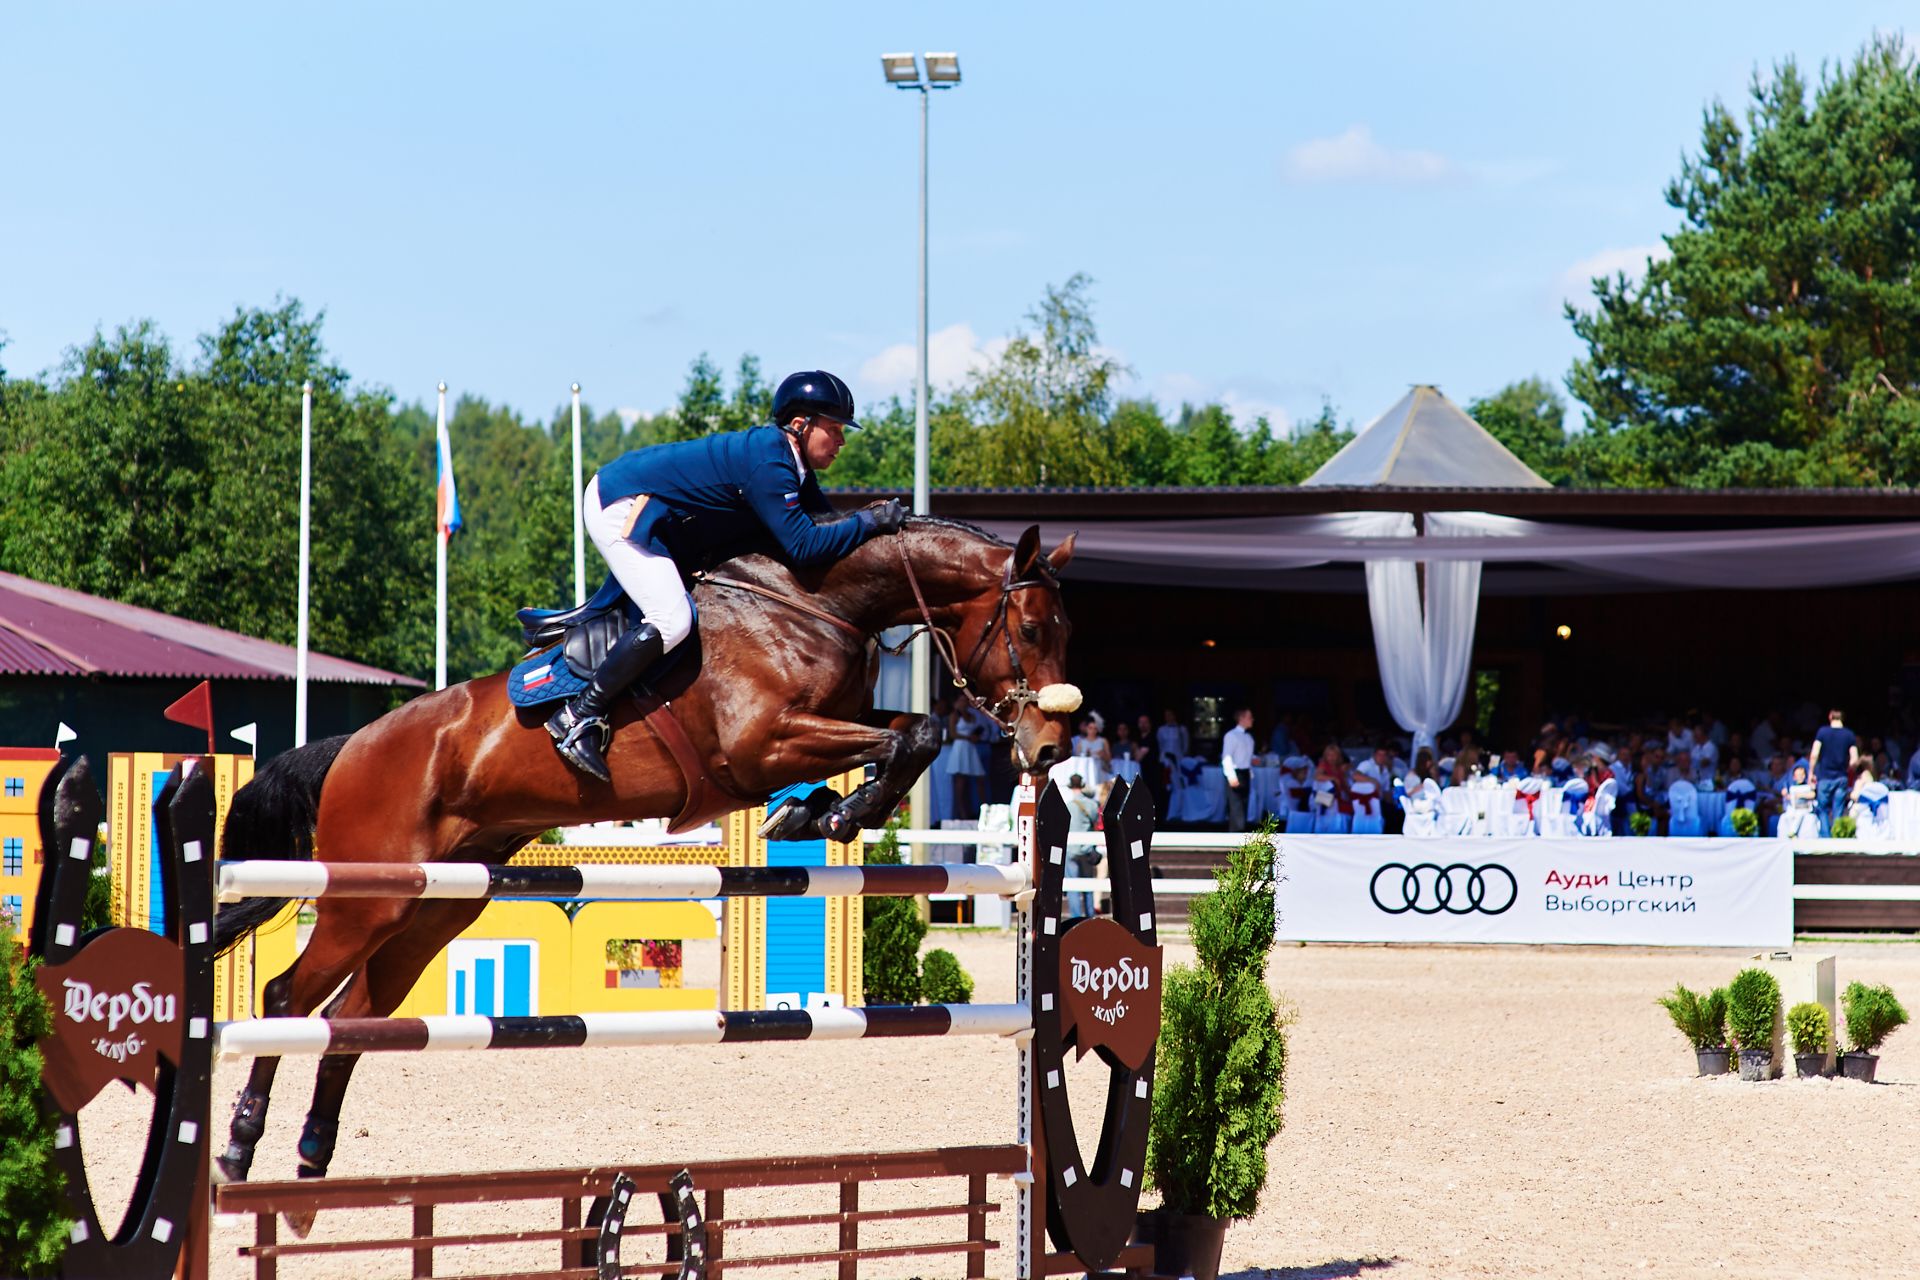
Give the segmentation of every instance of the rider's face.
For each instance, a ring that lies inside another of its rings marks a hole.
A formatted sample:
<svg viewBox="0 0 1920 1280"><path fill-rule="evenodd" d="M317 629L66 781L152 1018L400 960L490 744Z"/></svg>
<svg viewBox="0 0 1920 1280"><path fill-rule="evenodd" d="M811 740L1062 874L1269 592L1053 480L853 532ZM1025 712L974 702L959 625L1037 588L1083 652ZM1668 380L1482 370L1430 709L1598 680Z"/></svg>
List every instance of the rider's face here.
<svg viewBox="0 0 1920 1280"><path fill-rule="evenodd" d="M843 424L827 417L817 415L809 419L802 435L802 448L810 470L823 471L830 467L845 443L845 430Z"/></svg>

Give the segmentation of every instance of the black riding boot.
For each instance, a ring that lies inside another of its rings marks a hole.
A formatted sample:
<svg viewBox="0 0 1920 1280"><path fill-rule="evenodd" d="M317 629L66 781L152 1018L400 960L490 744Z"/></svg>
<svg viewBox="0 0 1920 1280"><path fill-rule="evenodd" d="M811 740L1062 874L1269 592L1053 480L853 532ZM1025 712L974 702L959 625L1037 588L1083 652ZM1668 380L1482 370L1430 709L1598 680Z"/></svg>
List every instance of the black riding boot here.
<svg viewBox="0 0 1920 1280"><path fill-rule="evenodd" d="M616 641L594 673L587 689L554 711L546 726L561 756L575 767L604 782L611 780L603 755L611 735L607 716L613 701L662 656L664 646L660 631L650 623L644 623Z"/></svg>

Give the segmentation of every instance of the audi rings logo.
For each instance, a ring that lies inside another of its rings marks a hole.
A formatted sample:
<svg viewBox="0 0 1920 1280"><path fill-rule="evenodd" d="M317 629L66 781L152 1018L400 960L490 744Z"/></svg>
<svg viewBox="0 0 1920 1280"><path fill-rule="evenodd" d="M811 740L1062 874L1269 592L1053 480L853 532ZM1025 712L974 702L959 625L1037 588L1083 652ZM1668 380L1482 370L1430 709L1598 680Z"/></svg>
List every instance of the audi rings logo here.
<svg viewBox="0 0 1920 1280"><path fill-rule="evenodd" d="M1517 882L1509 869L1495 863L1477 867L1458 862L1444 866L1428 862L1412 865L1389 863L1376 870L1369 886L1374 905L1387 914L1419 913L1428 916L1442 912L1460 916L1475 912L1497 916L1512 907L1517 899Z"/></svg>

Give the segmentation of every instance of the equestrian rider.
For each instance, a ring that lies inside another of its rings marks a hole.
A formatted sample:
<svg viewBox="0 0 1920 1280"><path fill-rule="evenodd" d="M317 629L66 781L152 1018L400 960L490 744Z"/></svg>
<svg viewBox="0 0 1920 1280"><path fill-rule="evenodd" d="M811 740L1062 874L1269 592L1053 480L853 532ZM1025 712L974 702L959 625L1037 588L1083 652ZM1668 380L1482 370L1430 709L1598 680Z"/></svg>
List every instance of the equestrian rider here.
<svg viewBox="0 0 1920 1280"><path fill-rule="evenodd" d="M829 467L844 444L844 431L858 428L851 392L841 379L826 371L792 373L776 388L771 425L632 450L600 469L583 493L584 526L624 590L645 615L642 625L624 634L607 654L584 691L555 711L546 725L563 759L603 782L610 778L603 754L610 738L609 712L616 696L692 632L693 611L680 566L698 567L708 552L734 547L760 531L770 532L785 560L798 567L837 561L877 534L896 533L906 514L898 500L886 500L840 518L820 489L816 474Z"/></svg>

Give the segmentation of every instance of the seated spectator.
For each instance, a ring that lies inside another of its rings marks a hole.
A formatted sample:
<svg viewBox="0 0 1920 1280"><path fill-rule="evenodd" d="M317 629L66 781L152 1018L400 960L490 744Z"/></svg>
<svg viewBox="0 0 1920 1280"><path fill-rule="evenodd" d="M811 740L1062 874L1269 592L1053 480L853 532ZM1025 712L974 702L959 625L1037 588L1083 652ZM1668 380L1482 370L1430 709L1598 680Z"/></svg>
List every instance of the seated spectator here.
<svg viewBox="0 0 1920 1280"><path fill-rule="evenodd" d="M1529 771L1520 762L1519 754L1510 748L1502 752L1499 762L1494 766L1493 777L1502 782L1516 781L1529 776Z"/></svg>
<svg viewBox="0 0 1920 1280"><path fill-rule="evenodd" d="M1669 758L1676 758L1682 750L1691 750L1693 742L1693 733L1684 724L1682 718L1677 716L1670 718L1666 738L1665 748Z"/></svg>
<svg viewBox="0 0 1920 1280"><path fill-rule="evenodd" d="M1343 813L1351 813L1350 790L1345 756L1338 744L1328 743L1324 749L1314 773L1314 783L1332 783L1331 792L1338 810ZM1326 790L1316 786L1315 791Z"/></svg>
<svg viewBox="0 0 1920 1280"><path fill-rule="evenodd" d="M1354 769L1356 777L1363 775L1373 780L1380 794L1387 794L1391 789L1393 775L1393 762L1391 749L1385 746L1375 747L1369 759L1360 762Z"/></svg>
<svg viewBox="0 0 1920 1280"><path fill-rule="evenodd" d="M1684 748L1673 755L1672 764L1668 769L1665 781L1669 789L1674 781L1685 781L1698 785L1699 776L1694 766L1690 750Z"/></svg>
<svg viewBox="0 0 1920 1280"><path fill-rule="evenodd" d="M1700 778L1713 778L1717 772L1718 748L1711 738L1709 727L1705 723L1696 725L1693 731L1693 740L1689 747L1689 756Z"/></svg>
<svg viewBox="0 0 1920 1280"><path fill-rule="evenodd" d="M1310 807L1310 791L1309 774L1313 763L1306 755L1294 754L1283 759L1280 786L1285 811L1289 813L1308 812Z"/></svg>

